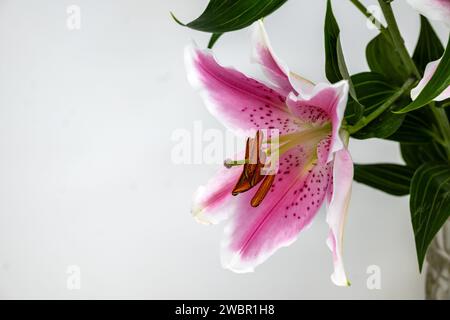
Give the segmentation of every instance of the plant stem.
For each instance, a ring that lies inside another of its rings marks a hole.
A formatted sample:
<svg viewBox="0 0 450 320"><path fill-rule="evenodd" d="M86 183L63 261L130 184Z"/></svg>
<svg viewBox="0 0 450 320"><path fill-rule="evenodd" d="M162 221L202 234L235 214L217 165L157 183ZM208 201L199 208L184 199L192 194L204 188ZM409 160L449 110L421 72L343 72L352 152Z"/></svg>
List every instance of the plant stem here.
<svg viewBox="0 0 450 320"><path fill-rule="evenodd" d="M410 75L416 77L416 79L420 79L421 75L410 55L405 45L404 40L402 37L397 23L389 0L378 0L388 25L388 30L391 36L393 44L396 50L408 71Z"/></svg>
<svg viewBox="0 0 450 320"><path fill-rule="evenodd" d="M405 82L401 88L397 91L387 100L378 108L373 112L368 115L363 117L354 125L347 128L348 132L351 134L355 133L366 126L378 117L390 107L403 95L411 90L416 81L414 78L410 78Z"/></svg>
<svg viewBox="0 0 450 320"><path fill-rule="evenodd" d="M371 21L374 26L378 28L381 32L383 32L387 31L386 27L363 5L359 0L350 0L360 12L361 12Z"/></svg>
<svg viewBox="0 0 450 320"><path fill-rule="evenodd" d="M446 113L444 109L442 108L436 107L435 103L433 101L430 105L430 108L434 116L436 121L436 125L438 126L439 132L442 138L442 141L438 141L446 149L447 155L447 157L450 161L450 124Z"/></svg>
<svg viewBox="0 0 450 320"><path fill-rule="evenodd" d="M359 0L350 0L360 12L362 12L364 16L366 16L368 19L380 32L390 44L394 44L390 34L388 30L383 24L383 23L376 18Z"/></svg>

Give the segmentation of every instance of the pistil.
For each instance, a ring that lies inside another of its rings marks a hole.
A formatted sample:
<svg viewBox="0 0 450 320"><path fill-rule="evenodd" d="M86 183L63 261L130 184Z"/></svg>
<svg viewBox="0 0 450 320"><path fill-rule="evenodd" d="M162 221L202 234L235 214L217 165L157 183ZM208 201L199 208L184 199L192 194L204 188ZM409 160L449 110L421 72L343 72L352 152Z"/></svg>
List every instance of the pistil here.
<svg viewBox="0 0 450 320"><path fill-rule="evenodd" d="M244 159L242 160L236 160L226 159L224 162L224 166L229 169L235 166L240 166L248 163L248 161Z"/></svg>

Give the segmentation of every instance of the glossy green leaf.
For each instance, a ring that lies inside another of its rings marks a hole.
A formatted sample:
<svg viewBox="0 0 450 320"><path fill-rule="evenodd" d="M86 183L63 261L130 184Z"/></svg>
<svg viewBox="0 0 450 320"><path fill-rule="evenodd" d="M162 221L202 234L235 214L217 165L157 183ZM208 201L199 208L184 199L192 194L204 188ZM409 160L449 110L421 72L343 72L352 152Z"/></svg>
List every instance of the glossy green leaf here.
<svg viewBox="0 0 450 320"><path fill-rule="evenodd" d="M436 102L435 103L437 107L446 108L450 107L450 98L448 99L446 99L442 101ZM445 109L448 110L450 109Z"/></svg>
<svg viewBox="0 0 450 320"><path fill-rule="evenodd" d="M404 143L430 143L432 139L432 128L433 120L430 114L428 109L424 108L406 114L406 116L400 128L392 135L386 139Z"/></svg>
<svg viewBox="0 0 450 320"><path fill-rule="evenodd" d="M428 143L418 143L414 144L408 143L400 143L401 154L406 164L410 167L415 168L419 167L425 163L432 162L438 162L447 161L445 150L438 144L432 141Z"/></svg>
<svg viewBox="0 0 450 320"><path fill-rule="evenodd" d="M418 168L412 179L411 188L410 209L415 238L417 255L420 269L421 271L427 250L433 238L450 216L450 166L446 164L427 163Z"/></svg>
<svg viewBox="0 0 450 320"><path fill-rule="evenodd" d="M366 58L371 71L379 73L385 77L389 83L395 84L400 86L405 82L408 77L407 69L400 58L400 57L391 43L385 35L380 34L370 41L366 49Z"/></svg>
<svg viewBox="0 0 450 320"><path fill-rule="evenodd" d="M438 59L442 56L444 52L444 48L439 38L435 32L433 28L429 22L425 17L421 15L421 28L419 38L413 55L413 59L417 66L423 75L426 66L429 62L434 61Z"/></svg>
<svg viewBox="0 0 450 320"><path fill-rule="evenodd" d="M288 0L210 0L208 6L200 16L194 20L186 24L182 23L173 15L174 19L180 24L196 30L213 33L223 33L238 30L246 27L258 20L269 15L281 7Z"/></svg>
<svg viewBox="0 0 450 320"><path fill-rule="evenodd" d="M411 180L415 170L405 166L393 164L371 164L367 165L355 164L354 169L354 180L390 194L392 195L401 196L409 194Z"/></svg>
<svg viewBox="0 0 450 320"><path fill-rule="evenodd" d="M223 34L224 33L213 33L211 36L207 47L209 48L207 49L212 49L214 45L217 41Z"/></svg>
<svg viewBox="0 0 450 320"><path fill-rule="evenodd" d="M430 103L450 85L450 41L448 41L446 50L434 74L430 80L423 89L417 98L410 104L404 108L397 112L401 113L405 113L422 107Z"/></svg>
<svg viewBox="0 0 450 320"><path fill-rule="evenodd" d="M352 76L356 93L359 98L359 102L365 107L363 116L367 116L376 110L392 96L398 89L389 84L384 76L380 74L372 72L365 72ZM398 130L402 124L404 116L392 113L391 110L397 107L397 104L393 104L378 117L357 132L352 134L352 137L359 139L380 138L384 138L388 137ZM350 101L347 108L346 115L346 121L350 124L354 124L358 118L352 112L352 101Z"/></svg>
<svg viewBox="0 0 450 320"><path fill-rule="evenodd" d="M364 72L352 76L352 80L357 94L360 98L359 97L360 102L367 106L364 114L368 114L372 112L377 108L388 98L395 93L396 89L395 87L388 83L387 79L383 75L373 72Z"/></svg>
<svg viewBox="0 0 450 320"><path fill-rule="evenodd" d="M333 12L331 2L332 1L328 0L327 3L327 8L325 20L325 32L324 36L325 40L325 56L326 54L325 68L327 79L332 83L338 82L343 79L339 66L338 57L338 53L337 46L339 41L340 30L334 15Z"/></svg>
<svg viewBox="0 0 450 320"><path fill-rule="evenodd" d="M363 72L352 76L351 78L359 103L365 106L364 113L366 115L371 113L395 92L396 88L389 84L384 76L380 74L372 72ZM347 106L345 116L346 121L350 124L354 124L359 119L358 115L355 111L359 111L359 107L354 105L356 101L350 100Z"/></svg>
<svg viewBox="0 0 450 320"><path fill-rule="evenodd" d="M392 108L390 108L381 114L381 115L371 122L369 124L352 135L352 137L358 139L362 139L379 138L384 139L390 136L396 132L401 126L404 120L404 115L399 115L391 112Z"/></svg>

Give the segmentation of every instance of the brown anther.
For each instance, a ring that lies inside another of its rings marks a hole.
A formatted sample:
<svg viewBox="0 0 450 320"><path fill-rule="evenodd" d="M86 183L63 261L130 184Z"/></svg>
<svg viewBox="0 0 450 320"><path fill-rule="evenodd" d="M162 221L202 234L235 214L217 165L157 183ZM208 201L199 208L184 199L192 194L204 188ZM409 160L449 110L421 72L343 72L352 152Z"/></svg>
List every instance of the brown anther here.
<svg viewBox="0 0 450 320"><path fill-rule="evenodd" d="M263 201L270 189L274 181L275 177L275 175L269 175L265 177L256 193L252 199L251 202L252 207L258 207L262 201Z"/></svg>
<svg viewBox="0 0 450 320"><path fill-rule="evenodd" d="M244 165L243 171L237 183L231 192L235 196L241 193L243 193L251 189L263 181L263 183L252 200L251 204L255 207L259 205L266 195L272 184L274 179L274 175L266 176L261 174L261 170L265 167L265 159L261 159L263 155L261 149L263 137L261 132L257 131L255 138L247 138L245 157L246 162Z"/></svg>

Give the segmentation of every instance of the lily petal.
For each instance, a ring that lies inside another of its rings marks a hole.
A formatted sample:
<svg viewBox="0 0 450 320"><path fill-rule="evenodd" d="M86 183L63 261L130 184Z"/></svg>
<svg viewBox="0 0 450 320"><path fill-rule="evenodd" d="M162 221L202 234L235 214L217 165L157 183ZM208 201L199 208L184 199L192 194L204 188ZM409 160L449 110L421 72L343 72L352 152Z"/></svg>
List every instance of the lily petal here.
<svg viewBox="0 0 450 320"><path fill-rule="evenodd" d="M333 180L329 187L329 191L327 205L327 222L330 228L329 235L327 241L328 246L333 253L334 272L331 277L332 281L339 286L349 286L350 284L347 278L344 267L342 250L343 240L343 232L350 199L353 176L353 164L349 151L345 148L335 153L333 173Z"/></svg>
<svg viewBox="0 0 450 320"><path fill-rule="evenodd" d="M229 217L232 211L229 206L233 201L232 190L243 169L237 166L236 167L226 168L221 168L212 179L210 179L206 185L199 187L194 195L192 214L198 222L206 224L217 224Z"/></svg>
<svg viewBox="0 0 450 320"><path fill-rule="evenodd" d="M412 100L415 100L433 76L441 60L441 59L437 60L429 63L426 67L424 72L424 76L416 87L412 90L411 91L411 96ZM450 98L450 86L434 99L436 101L442 101L446 99Z"/></svg>
<svg viewBox="0 0 450 320"><path fill-rule="evenodd" d="M225 239L222 245L222 263L224 267L240 273L253 271L255 267L263 262L281 247L287 246L295 241L300 231L309 226L324 201L327 191L328 184L331 179L332 172L331 163L321 166L311 164L311 156L314 147L307 148L303 146L292 149L280 157L279 170L266 198L257 208L251 207L251 200L255 194L254 189L239 196L235 214L231 218L225 232Z"/></svg>
<svg viewBox="0 0 450 320"><path fill-rule="evenodd" d="M291 113L306 123L318 125L322 125L327 122L331 122L332 128L331 141L328 148L327 162L333 161L333 154L338 151L344 148L344 145L339 134L347 102L349 87L348 82L344 80L332 85L323 83L316 85L310 94L300 92L298 96L291 93L288 98L287 103Z"/></svg>
<svg viewBox="0 0 450 320"><path fill-rule="evenodd" d="M261 65L266 75L276 86L276 88L286 96L291 92L295 91L298 92L309 92L313 89L314 84L308 80L290 71L286 64L280 59L276 55L273 50L262 20L255 22L253 29L253 45L252 60Z"/></svg>
<svg viewBox="0 0 450 320"><path fill-rule="evenodd" d="M410 5L420 13L432 20L435 20L443 22L450 28L450 0L406 0Z"/></svg>
<svg viewBox="0 0 450 320"><path fill-rule="evenodd" d="M289 81L289 70L287 66L274 54L267 34L265 30L263 22L260 20L255 23L253 30L253 45L252 60L260 64L265 72L266 75L279 89L286 96L294 90Z"/></svg>
<svg viewBox="0 0 450 320"><path fill-rule="evenodd" d="M227 68L219 65L210 50L201 50L191 45L185 51L185 61L189 80L193 87L197 88L211 113L232 131L237 132L245 130L254 130L275 127L282 133L292 132L298 130L293 118L289 113L285 102L286 97L277 91L254 79L248 77L232 68Z"/></svg>

